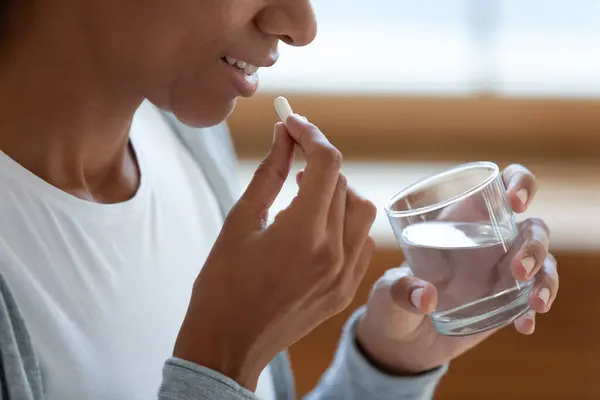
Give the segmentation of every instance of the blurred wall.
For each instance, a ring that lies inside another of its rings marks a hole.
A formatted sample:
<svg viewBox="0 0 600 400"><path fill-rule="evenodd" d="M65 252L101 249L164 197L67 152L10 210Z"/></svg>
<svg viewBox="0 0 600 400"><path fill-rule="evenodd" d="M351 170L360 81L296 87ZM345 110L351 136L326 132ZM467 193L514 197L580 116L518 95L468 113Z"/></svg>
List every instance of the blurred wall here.
<svg viewBox="0 0 600 400"><path fill-rule="evenodd" d="M429 161L447 160L460 161L470 159L569 161L598 160L600 156L600 101L591 99L507 98L488 96L442 97L420 97L396 95L332 94L264 93L249 100L241 100L229 121L239 156L243 158L263 157L271 144L273 125L277 119L272 102L277 95L286 95L296 112L307 117L322 129L348 160Z"/></svg>

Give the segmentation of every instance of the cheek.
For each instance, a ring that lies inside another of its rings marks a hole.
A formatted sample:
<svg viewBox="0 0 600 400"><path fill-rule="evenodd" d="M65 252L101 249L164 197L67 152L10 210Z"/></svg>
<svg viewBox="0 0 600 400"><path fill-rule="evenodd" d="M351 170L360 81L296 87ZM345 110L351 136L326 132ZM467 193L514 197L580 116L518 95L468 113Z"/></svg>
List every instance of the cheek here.
<svg viewBox="0 0 600 400"><path fill-rule="evenodd" d="M196 48L194 52L188 51L179 52L156 68L151 80L146 82L146 87L145 96L153 103L160 108L174 113L181 120L187 124L194 126L201 127L216 125L226 119L234 108L236 94L223 72L222 62L215 47Z"/></svg>
<svg viewBox="0 0 600 400"><path fill-rule="evenodd" d="M220 56L236 42L245 35L252 12L242 5L255 0L205 0L198 2L202 7L202 12L181 13L187 9L183 4L192 0L177 0L177 19L173 15L174 11L168 12L169 22L164 21L152 36L156 39L152 41L155 46L146 49L143 59L149 61L137 69L147 71L146 75L141 74L133 78L141 82L145 96L158 107L172 112L181 120L190 125L197 126L211 126L219 123L226 119L232 111L235 104L236 93L223 73ZM236 10L236 3L245 10Z"/></svg>

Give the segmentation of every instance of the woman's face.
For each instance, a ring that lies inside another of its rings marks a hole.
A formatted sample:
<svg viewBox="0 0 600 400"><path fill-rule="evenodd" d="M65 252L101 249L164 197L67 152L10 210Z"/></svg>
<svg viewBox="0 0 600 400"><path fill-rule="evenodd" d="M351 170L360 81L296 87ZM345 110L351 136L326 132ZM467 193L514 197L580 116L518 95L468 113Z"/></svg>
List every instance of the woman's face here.
<svg viewBox="0 0 600 400"><path fill-rule="evenodd" d="M258 83L256 69L272 66L278 59L278 44L280 40L299 47L309 44L316 36L316 23L310 0L90 0L84 8L86 30L100 50L98 60L105 60L114 72L127 79L128 87L147 98L159 107L172 111L184 122L197 126L210 126L222 121L232 112L237 96L248 97L255 93Z"/></svg>

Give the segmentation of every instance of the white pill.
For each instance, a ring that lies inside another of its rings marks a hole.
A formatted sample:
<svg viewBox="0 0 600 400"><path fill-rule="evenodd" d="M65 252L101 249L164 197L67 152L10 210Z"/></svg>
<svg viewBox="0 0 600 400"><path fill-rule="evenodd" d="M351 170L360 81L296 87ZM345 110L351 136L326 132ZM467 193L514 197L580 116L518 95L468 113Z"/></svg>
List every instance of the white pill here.
<svg viewBox="0 0 600 400"><path fill-rule="evenodd" d="M293 112L291 107L288 101L285 97L277 97L274 102L274 105L279 117L281 121L285 123L287 119Z"/></svg>

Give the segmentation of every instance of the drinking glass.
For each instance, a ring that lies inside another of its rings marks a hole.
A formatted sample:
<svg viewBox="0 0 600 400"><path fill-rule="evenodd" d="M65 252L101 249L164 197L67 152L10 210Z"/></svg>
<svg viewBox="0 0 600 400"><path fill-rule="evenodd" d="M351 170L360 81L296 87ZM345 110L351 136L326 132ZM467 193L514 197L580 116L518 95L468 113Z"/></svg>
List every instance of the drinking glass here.
<svg viewBox="0 0 600 400"><path fill-rule="evenodd" d="M386 212L396 237L415 276L432 283L438 291L438 305L430 317L437 331L443 335L457 336L473 334L502 326L511 322L529 310L528 297L534 282L519 282L512 276L511 263L524 241L520 234L506 192L498 166L490 162L477 162L462 165L415 183L394 196L386 206Z"/></svg>

